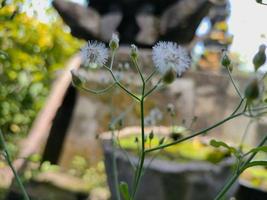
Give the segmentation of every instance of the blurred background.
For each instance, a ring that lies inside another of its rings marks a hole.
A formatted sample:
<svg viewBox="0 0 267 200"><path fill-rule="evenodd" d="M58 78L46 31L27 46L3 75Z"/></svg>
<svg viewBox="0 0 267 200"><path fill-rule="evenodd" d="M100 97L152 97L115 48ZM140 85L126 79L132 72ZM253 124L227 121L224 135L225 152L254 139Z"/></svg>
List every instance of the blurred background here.
<svg viewBox="0 0 267 200"><path fill-rule="evenodd" d="M267 27L264 23L267 18L267 7L252 0L137 0L0 0L0 126L7 142L7 146L15 165L27 187L33 199L81 199L106 200L110 197L103 158L103 151L98 136L108 130L112 115L117 115L131 107L131 111L126 113L123 126L139 126L138 118L140 111L130 98L117 90L100 96L79 91L71 85L70 70L79 68L82 64L80 50L88 40L98 40L107 44L114 32L120 35L121 47L115 60L117 73L121 75L124 82L136 90L140 87L128 58L129 44L135 43L140 49L140 63L144 72L149 74L152 66L150 49L158 40L173 41L184 46L190 53L193 61L191 70L168 87L153 96L147 103L146 112L148 116L159 111L160 115L150 126L161 125L196 130L206 127L229 115L239 100L228 78L225 70L220 63L222 49L228 50L234 67L233 75L242 92L253 73L252 59L261 44L267 45ZM266 119L252 120L245 118L238 118L210 132L214 138L222 138L238 145L245 130L250 129L244 143L249 146L256 145L267 129ZM0 156L0 199L20 199L19 191L13 180L13 176L4 160L4 156ZM109 76L103 69L97 70L93 69L86 75L91 88L101 88L109 83ZM267 191L267 174L266 169L261 172L259 178L254 180L254 185L261 186ZM175 112L174 125L166 113L166 104L174 104ZM263 74L267 69L265 64L259 71Z"/></svg>

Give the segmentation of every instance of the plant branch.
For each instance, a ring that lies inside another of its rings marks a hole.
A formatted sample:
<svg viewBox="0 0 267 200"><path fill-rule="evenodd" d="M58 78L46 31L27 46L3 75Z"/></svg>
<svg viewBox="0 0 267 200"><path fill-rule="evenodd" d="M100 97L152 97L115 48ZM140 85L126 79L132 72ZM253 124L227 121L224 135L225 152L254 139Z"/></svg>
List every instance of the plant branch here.
<svg viewBox="0 0 267 200"><path fill-rule="evenodd" d="M227 71L231 81L237 93L242 100L243 98L243 97L241 93L234 80L233 79L233 78L229 69L228 67L227 70Z"/></svg>
<svg viewBox="0 0 267 200"><path fill-rule="evenodd" d="M145 81L146 83L156 74L157 70L154 70L146 79Z"/></svg>
<svg viewBox="0 0 267 200"><path fill-rule="evenodd" d="M121 83L120 82L115 76L112 70L106 66L103 66L111 73L112 77L117 85L128 94L135 99L140 102L140 98L136 96L136 95L131 92Z"/></svg>
<svg viewBox="0 0 267 200"><path fill-rule="evenodd" d="M157 88L161 82L163 80L161 79L160 79L155 86L148 91L148 92L144 94L144 98L151 94L156 88L157 90Z"/></svg>
<svg viewBox="0 0 267 200"><path fill-rule="evenodd" d="M174 145L182 142L197 136L207 132L221 125L226 122L239 116L243 115L243 112L241 112L234 115L231 115L226 118L223 120L209 127L195 133L191 135L175 141L164 145L161 145L157 147L149 149L147 149L145 153L147 153L158 150Z"/></svg>
<svg viewBox="0 0 267 200"><path fill-rule="evenodd" d="M235 182L246 167L256 155L259 152L254 152L241 166L239 170L229 179L223 188L220 192L216 197L215 200L222 200L227 192ZM267 134L259 144L257 147L257 148L263 146L267 140Z"/></svg>
<svg viewBox="0 0 267 200"><path fill-rule="evenodd" d="M11 169L15 177L16 181L17 182L19 187L21 190L23 195L23 199L26 200L30 200L30 199L22 182L14 167L13 166L9 153L7 149L3 134L2 133L1 128L0 131L0 148L2 145L3 150L5 154L4 156L7 162L7 163Z"/></svg>
<svg viewBox="0 0 267 200"><path fill-rule="evenodd" d="M116 86L116 83L113 83L113 84L109 86L106 88L98 90L95 90L87 88L84 86L80 86L74 85L74 86L87 92L92 93L97 95L102 94L107 92L115 86Z"/></svg>

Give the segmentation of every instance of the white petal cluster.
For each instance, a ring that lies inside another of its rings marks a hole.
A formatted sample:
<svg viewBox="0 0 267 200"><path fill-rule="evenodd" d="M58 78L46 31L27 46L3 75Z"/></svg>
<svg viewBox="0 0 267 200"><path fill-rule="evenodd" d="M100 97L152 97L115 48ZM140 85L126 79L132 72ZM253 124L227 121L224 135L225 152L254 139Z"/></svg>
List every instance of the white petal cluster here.
<svg viewBox="0 0 267 200"><path fill-rule="evenodd" d="M109 56L109 52L104 43L95 41L88 41L88 42L85 47L84 46L81 50L83 60L85 65L100 67L104 65L107 61Z"/></svg>
<svg viewBox="0 0 267 200"><path fill-rule="evenodd" d="M170 42L158 42L154 47L153 45L152 55L152 59L157 70L163 75L171 69L173 69L177 74L179 76L190 67L191 61L185 49L177 44L178 43Z"/></svg>

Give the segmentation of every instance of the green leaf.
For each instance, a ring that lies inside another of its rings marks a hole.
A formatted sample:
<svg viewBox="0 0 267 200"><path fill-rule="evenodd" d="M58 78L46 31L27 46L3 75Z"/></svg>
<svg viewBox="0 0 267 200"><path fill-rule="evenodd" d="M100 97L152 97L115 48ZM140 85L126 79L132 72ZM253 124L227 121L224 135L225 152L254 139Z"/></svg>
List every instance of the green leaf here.
<svg viewBox="0 0 267 200"><path fill-rule="evenodd" d="M227 149L232 153L237 156L238 155L239 155L238 151L235 148L230 146L224 142L215 140L214 139L210 141L210 145L216 148L223 147Z"/></svg>
<svg viewBox="0 0 267 200"><path fill-rule="evenodd" d="M119 189L124 199L125 200L130 200L130 197L128 185L126 182L120 182Z"/></svg>
<svg viewBox="0 0 267 200"><path fill-rule="evenodd" d="M247 169L251 167L258 166L267 166L267 161L254 161L252 162L251 162L244 166L241 170L241 172L242 172Z"/></svg>

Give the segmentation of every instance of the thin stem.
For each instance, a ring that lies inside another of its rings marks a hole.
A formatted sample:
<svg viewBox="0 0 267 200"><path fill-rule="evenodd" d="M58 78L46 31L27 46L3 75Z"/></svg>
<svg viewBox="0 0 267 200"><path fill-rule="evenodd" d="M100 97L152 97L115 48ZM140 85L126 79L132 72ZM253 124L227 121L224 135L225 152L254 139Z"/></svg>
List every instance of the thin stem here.
<svg viewBox="0 0 267 200"><path fill-rule="evenodd" d="M14 167L13 166L9 153L7 149L3 135L1 129L0 132L0 144L3 148L5 154L4 156L15 177L16 181L17 182L19 187L21 190L23 195L23 199L26 200L30 200L30 199L21 180L18 175Z"/></svg>
<svg viewBox="0 0 267 200"><path fill-rule="evenodd" d="M84 86L76 86L75 84L75 87L77 87L87 92L92 93L97 95L102 94L107 92L111 89L117 84L115 83L113 83L113 84L109 86L106 88L98 90L95 90L87 88Z"/></svg>
<svg viewBox="0 0 267 200"><path fill-rule="evenodd" d="M130 164L133 170L137 169L136 168L136 167L131 160L127 152L121 145L119 136L118 135L116 139L117 139L118 146L121 151L122 151L125 156L127 160Z"/></svg>
<svg viewBox="0 0 267 200"><path fill-rule="evenodd" d="M239 116L243 115L243 112L239 113L236 113L238 114L228 116L228 117L221 121L209 127L195 133L191 135L175 141L164 145L160 145L160 146L149 149L148 149L144 152L147 153L158 150L174 145L182 142L192 138L196 136L200 135L209 131L213 129L230 120Z"/></svg>
<svg viewBox="0 0 267 200"><path fill-rule="evenodd" d="M120 196L119 185L118 177L117 168L116 158L115 151L115 146L114 131L112 131L112 166L114 178L115 190L116 199L119 200L121 200Z"/></svg>
<svg viewBox="0 0 267 200"><path fill-rule="evenodd" d="M132 60L141 78L143 84L145 84L145 80L142 73L138 64L137 59L133 58L132 59Z"/></svg>
<svg viewBox="0 0 267 200"><path fill-rule="evenodd" d="M250 109L253 113L253 111L257 111L262 110L267 108L267 106L257 106L259 107L254 107L253 109L253 107Z"/></svg>
<svg viewBox="0 0 267 200"><path fill-rule="evenodd" d="M251 160L255 157L258 152L254 152L241 166L239 171L234 174L234 176L233 176L228 180L226 184L220 192L216 197L215 200L222 200L227 192L235 182L238 178L240 175L244 170L247 164L249 164ZM264 145L267 140L267 135L266 135L257 147L260 147Z"/></svg>
<svg viewBox="0 0 267 200"><path fill-rule="evenodd" d="M150 89L146 94L145 92L144 98L151 94L155 89L157 89L162 80L161 78L154 87Z"/></svg>
<svg viewBox="0 0 267 200"><path fill-rule="evenodd" d="M227 70L227 71L231 81L237 93L241 99L243 99L242 95L235 82L233 79L230 71L228 67Z"/></svg>
<svg viewBox="0 0 267 200"><path fill-rule="evenodd" d="M132 97L138 101L140 101L140 98L138 97L127 89L124 85L121 84L119 80L118 81L114 74L112 70L106 66L103 66L111 73L112 77L117 85L128 94Z"/></svg>
<svg viewBox="0 0 267 200"><path fill-rule="evenodd" d="M253 121L254 120L250 119L247 125L243 134L240 142L239 149L242 150L244 142L248 132L249 128Z"/></svg>
<svg viewBox="0 0 267 200"><path fill-rule="evenodd" d="M141 177L144 163L145 157L145 133L144 112L144 107L145 89L146 85L145 81L143 81L142 90L142 96L140 100L140 112L141 128L141 154L139 158L140 158L138 165L138 167L135 174L134 185L132 196L131 195L132 200L134 200L136 193L137 192Z"/></svg>
<svg viewBox="0 0 267 200"><path fill-rule="evenodd" d="M139 184L141 177L144 163L145 157L145 139L144 122L144 98L141 98L140 104L141 114L141 151L140 162L136 172L136 179L134 185L132 196L132 200L135 198L136 193L138 189Z"/></svg>
<svg viewBox="0 0 267 200"><path fill-rule="evenodd" d="M215 198L214 200L222 200L222 199L226 193L231 187L235 182L239 176L238 172L237 174L236 172L233 177L232 175L229 180L228 179L227 183L221 191Z"/></svg>
<svg viewBox="0 0 267 200"><path fill-rule="evenodd" d="M115 55L116 51L112 51L111 61L110 66L110 70L112 70L114 62Z"/></svg>
<svg viewBox="0 0 267 200"><path fill-rule="evenodd" d="M240 108L242 105L244 101L244 99L241 99L240 103L238 105L234 111L232 112L231 116L235 114L236 114L236 113Z"/></svg>
<svg viewBox="0 0 267 200"><path fill-rule="evenodd" d="M145 81L146 83L156 74L157 70L154 70L146 79Z"/></svg>

